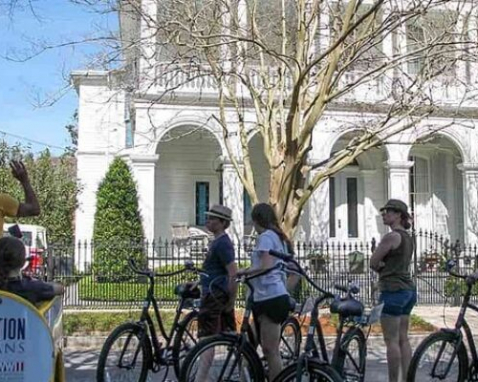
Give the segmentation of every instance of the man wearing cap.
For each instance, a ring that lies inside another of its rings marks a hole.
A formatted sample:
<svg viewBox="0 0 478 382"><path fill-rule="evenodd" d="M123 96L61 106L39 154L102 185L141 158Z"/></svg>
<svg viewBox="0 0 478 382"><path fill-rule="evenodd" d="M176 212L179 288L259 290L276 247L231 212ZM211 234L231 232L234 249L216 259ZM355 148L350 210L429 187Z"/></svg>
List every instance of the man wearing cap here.
<svg viewBox="0 0 478 382"><path fill-rule="evenodd" d="M393 230L385 235L374 252L370 260L370 267L379 274L380 301L384 303L381 320L382 329L387 351L389 382L398 382L401 370L402 380L406 380L408 369L412 354L408 336L410 314L417 300L416 288L411 276L410 269L414 246L412 238L407 231L411 226L411 218L407 206L402 200L391 199L380 209L384 225L388 226Z"/></svg>
<svg viewBox="0 0 478 382"><path fill-rule="evenodd" d="M232 210L224 205L214 205L207 213L206 228L214 235L214 239L209 245L208 251L202 267L206 275L201 275L201 305L198 318L198 338L210 336L225 331L236 331L236 326L234 308L234 304L237 292L237 284L235 280L237 268L233 243L225 231L229 227L232 220ZM207 381L210 368L214 355L214 349L210 349L202 355L196 378L197 381Z"/></svg>
<svg viewBox="0 0 478 382"><path fill-rule="evenodd" d="M35 194L31 186L27 172L23 163L19 161L11 161L10 166L12 171L12 175L19 181L23 188L25 197L25 202L20 202L5 193L0 193L0 228L3 232L4 217L20 217L37 216L40 212L40 207Z"/></svg>

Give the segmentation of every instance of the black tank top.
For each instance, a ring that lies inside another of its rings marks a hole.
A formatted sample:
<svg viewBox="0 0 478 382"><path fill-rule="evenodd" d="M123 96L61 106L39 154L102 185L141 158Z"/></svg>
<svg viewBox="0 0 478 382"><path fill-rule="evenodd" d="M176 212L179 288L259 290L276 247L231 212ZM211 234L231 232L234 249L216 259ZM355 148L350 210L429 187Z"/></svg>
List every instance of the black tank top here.
<svg viewBox="0 0 478 382"><path fill-rule="evenodd" d="M401 235L401 243L396 249L392 249L383 259L385 265L379 272L379 287L381 291L413 290L415 286L410 273L410 268L413 252L413 241L411 236L405 230L393 230Z"/></svg>

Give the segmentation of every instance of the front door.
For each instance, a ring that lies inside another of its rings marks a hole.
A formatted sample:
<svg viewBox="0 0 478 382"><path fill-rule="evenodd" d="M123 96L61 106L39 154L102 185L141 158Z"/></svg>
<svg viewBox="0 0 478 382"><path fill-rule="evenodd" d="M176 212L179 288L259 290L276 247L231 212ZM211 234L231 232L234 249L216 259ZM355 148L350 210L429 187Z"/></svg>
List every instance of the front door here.
<svg viewBox="0 0 478 382"><path fill-rule="evenodd" d="M340 241L348 241L351 239L358 239L360 234L359 229L359 215L360 211L359 200L360 195L359 188L359 177L353 172L345 172L337 175L329 179L329 210L330 214L329 225L329 236Z"/></svg>

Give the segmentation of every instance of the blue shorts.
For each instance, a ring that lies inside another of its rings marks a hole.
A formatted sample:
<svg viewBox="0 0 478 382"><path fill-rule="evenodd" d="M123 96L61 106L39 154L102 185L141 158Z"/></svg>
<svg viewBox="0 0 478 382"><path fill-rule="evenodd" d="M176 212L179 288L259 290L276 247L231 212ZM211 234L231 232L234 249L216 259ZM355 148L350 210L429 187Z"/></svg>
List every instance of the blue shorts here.
<svg viewBox="0 0 478 382"><path fill-rule="evenodd" d="M416 290L400 290L398 291L392 291L394 292L385 291L381 292L380 298L380 302L384 302L384 306L382 312L382 316L395 316L410 315L411 312L417 301L417 294Z"/></svg>

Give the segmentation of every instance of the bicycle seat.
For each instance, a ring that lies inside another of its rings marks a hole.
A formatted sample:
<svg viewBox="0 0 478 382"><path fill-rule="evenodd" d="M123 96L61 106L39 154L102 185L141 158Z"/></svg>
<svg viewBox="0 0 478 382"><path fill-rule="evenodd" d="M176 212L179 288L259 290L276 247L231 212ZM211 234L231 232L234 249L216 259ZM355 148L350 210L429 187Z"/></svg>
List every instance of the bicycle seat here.
<svg viewBox="0 0 478 382"><path fill-rule="evenodd" d="M185 299L190 299L188 298L196 299L200 298L200 290L197 285L196 287L194 284L188 283L182 283L184 284L180 284L176 285L174 292L177 295Z"/></svg>
<svg viewBox="0 0 478 382"><path fill-rule="evenodd" d="M364 308L363 304L359 301L353 298L336 298L330 306L331 313L336 313L345 318L347 317L360 316L364 313Z"/></svg>

